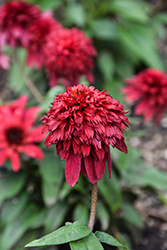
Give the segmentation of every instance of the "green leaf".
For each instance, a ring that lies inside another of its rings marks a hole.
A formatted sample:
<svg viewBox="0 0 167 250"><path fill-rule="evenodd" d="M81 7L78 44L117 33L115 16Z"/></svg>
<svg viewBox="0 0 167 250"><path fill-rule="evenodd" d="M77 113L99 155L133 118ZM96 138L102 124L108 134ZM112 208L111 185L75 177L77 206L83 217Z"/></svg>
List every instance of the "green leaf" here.
<svg viewBox="0 0 167 250"><path fill-rule="evenodd" d="M44 222L45 224L45 229L46 233L50 233L49 232L54 230L59 227L59 226L63 224L66 213L68 208L67 204L59 202L57 202L53 207L48 209L46 214L46 218ZM56 216L54 215L58 215L55 220L52 219Z"/></svg>
<svg viewBox="0 0 167 250"><path fill-rule="evenodd" d="M5 229L3 232L2 236L1 249L6 250L11 249L24 234L27 230L27 229L31 228L31 226L36 224L36 220L38 212L38 210L36 206L31 204L28 206L27 206L23 213L12 223L9 224Z"/></svg>
<svg viewBox="0 0 167 250"><path fill-rule="evenodd" d="M70 248L73 250L88 250L88 249L86 245L86 244L83 239L79 239L78 241L74 241L69 243L70 244Z"/></svg>
<svg viewBox="0 0 167 250"><path fill-rule="evenodd" d="M112 172L112 179L109 179L107 171L106 171L102 179L102 180L99 181L99 191L103 196L105 200L108 204L109 205L112 212L115 212L122 207L122 197L118 181L115 175L114 176L114 172Z"/></svg>
<svg viewBox="0 0 167 250"><path fill-rule="evenodd" d="M123 205L122 212L122 216L125 220L126 219L127 222L132 224L137 227L141 229L144 227L144 224L140 216L134 208L130 205L126 203L126 204Z"/></svg>
<svg viewBox="0 0 167 250"><path fill-rule="evenodd" d="M67 17L69 20L70 21L75 24L79 26L84 26L86 18L85 11L82 5L83 4L77 3L73 4L72 4L67 8L66 9L67 13Z"/></svg>
<svg viewBox="0 0 167 250"><path fill-rule="evenodd" d="M79 220L83 220L87 222L88 222L89 215L87 207L81 203L77 205L74 211L74 221Z"/></svg>
<svg viewBox="0 0 167 250"><path fill-rule="evenodd" d="M141 175L140 177L142 182L142 184L150 186L156 189L158 189L167 190L167 178L166 174L165 174L157 169L152 167L148 167Z"/></svg>
<svg viewBox="0 0 167 250"><path fill-rule="evenodd" d="M120 37L120 41L125 50L126 49L127 49L133 53L138 57L138 59L142 60L149 66L164 70L164 66L162 61L157 51L155 41L155 36L150 27L145 26L143 25L126 22L124 23L119 24L119 29L118 27Z"/></svg>
<svg viewBox="0 0 167 250"><path fill-rule="evenodd" d="M46 112L48 111L49 107L53 101L55 96L59 94L60 93L64 92L64 87L59 85L58 85L54 87L49 89L45 96L45 99L41 106L41 112L45 113Z"/></svg>
<svg viewBox="0 0 167 250"><path fill-rule="evenodd" d="M124 246L112 236L106 233L97 231L95 234L95 235L98 239L100 242L105 243L109 245L117 247L121 250L128 250L128 248Z"/></svg>
<svg viewBox="0 0 167 250"><path fill-rule="evenodd" d="M97 208L97 216L101 223L101 226L102 230L105 230L103 231L107 230L108 226L109 228L110 219L110 215L103 203L102 204L99 200Z"/></svg>
<svg viewBox="0 0 167 250"><path fill-rule="evenodd" d="M18 194L18 193L24 185L26 176L25 175L23 172L13 173L15 172L9 172L7 175L0 180L0 205L1 205L3 201L12 197Z"/></svg>
<svg viewBox="0 0 167 250"><path fill-rule="evenodd" d="M127 0L112 0L110 4L110 9L116 13L114 14L119 14L121 17L126 18L133 21L142 22L144 23L148 21L148 14L147 16L148 9L148 5L145 3L141 1Z"/></svg>
<svg viewBox="0 0 167 250"><path fill-rule="evenodd" d="M90 28L93 33L94 36L100 39L107 40L114 40L118 38L118 33L116 24L112 21L108 19L101 19L93 21L90 24Z"/></svg>
<svg viewBox="0 0 167 250"><path fill-rule="evenodd" d="M41 174L43 183L42 188L43 193L43 198L46 205L46 206L50 206L54 205L58 198L58 192L60 188L60 185L62 181L63 175L63 163L60 159L55 153L56 152L47 152L45 153L45 157L44 159L40 164L39 170Z"/></svg>
<svg viewBox="0 0 167 250"><path fill-rule="evenodd" d="M72 223L69 224L69 223L65 226L64 226L53 232L45 236L26 245L26 247L38 246L57 245L66 243L80 239L90 234L91 233L91 229L87 227L85 222L83 221L79 221Z"/></svg>
<svg viewBox="0 0 167 250"><path fill-rule="evenodd" d="M11 199L4 202L1 211L1 225L8 224L12 223L23 211L27 205L27 197L26 193L24 193L19 196L15 197L11 200Z"/></svg>
<svg viewBox="0 0 167 250"><path fill-rule="evenodd" d="M78 240L80 241L70 242L70 246L72 250L90 250L94 249L99 250L104 250L102 246L99 241L93 233L90 234L86 237L82 239Z"/></svg>
<svg viewBox="0 0 167 250"><path fill-rule="evenodd" d="M98 63L101 71L106 79L111 79L113 76L113 72L114 74L115 67L113 59L110 54L106 51L101 51L103 52L99 53L98 58Z"/></svg>

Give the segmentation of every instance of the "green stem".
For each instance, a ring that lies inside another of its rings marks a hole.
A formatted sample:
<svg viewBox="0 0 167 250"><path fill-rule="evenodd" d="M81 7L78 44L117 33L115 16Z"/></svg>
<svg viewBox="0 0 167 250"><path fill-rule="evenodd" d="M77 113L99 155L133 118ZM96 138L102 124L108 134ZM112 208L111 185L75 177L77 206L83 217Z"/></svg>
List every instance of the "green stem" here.
<svg viewBox="0 0 167 250"><path fill-rule="evenodd" d="M97 183L96 183L92 185L92 191L91 204L91 208L89 222L88 227L92 229L92 231L94 226L96 213L97 201Z"/></svg>
<svg viewBox="0 0 167 250"><path fill-rule="evenodd" d="M24 81L26 85L29 89L30 91L39 103L41 103L45 100L44 99L43 97L35 86L31 79L28 76L24 71L24 70L21 64L17 55L17 51L15 51L14 56L15 61L17 65L21 75L22 76Z"/></svg>

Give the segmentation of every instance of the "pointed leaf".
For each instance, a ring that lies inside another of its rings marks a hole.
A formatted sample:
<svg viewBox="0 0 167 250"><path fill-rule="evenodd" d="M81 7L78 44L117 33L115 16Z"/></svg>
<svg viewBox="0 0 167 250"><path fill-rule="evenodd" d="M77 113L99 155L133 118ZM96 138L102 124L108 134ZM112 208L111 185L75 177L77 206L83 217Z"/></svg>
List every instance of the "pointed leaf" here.
<svg viewBox="0 0 167 250"><path fill-rule="evenodd" d="M69 243L70 244L70 248L73 250L88 250L88 249L85 242L84 243L83 239L79 239L78 241L74 241Z"/></svg>
<svg viewBox="0 0 167 250"><path fill-rule="evenodd" d="M90 234L91 233L91 229L87 227L85 222L83 221L78 221L72 224L67 223L66 226L64 226L53 232L45 236L26 245L26 247L38 246L57 245L66 243L80 239Z"/></svg>
<svg viewBox="0 0 167 250"><path fill-rule="evenodd" d="M77 241L73 242L70 242L70 246L72 250L90 250L94 249L99 250L104 250L102 245L101 245L99 241L93 233L90 234L86 237Z"/></svg>
<svg viewBox="0 0 167 250"><path fill-rule="evenodd" d="M124 246L112 236L106 233L97 231L95 234L95 235L99 240L100 242L105 243L109 245L117 247L121 250L128 250L128 248Z"/></svg>

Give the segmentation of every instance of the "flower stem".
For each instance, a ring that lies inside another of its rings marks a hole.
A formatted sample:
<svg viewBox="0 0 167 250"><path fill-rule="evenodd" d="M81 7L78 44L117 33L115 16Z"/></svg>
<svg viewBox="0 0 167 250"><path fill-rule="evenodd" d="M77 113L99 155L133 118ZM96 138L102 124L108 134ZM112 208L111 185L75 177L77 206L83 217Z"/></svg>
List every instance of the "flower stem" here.
<svg viewBox="0 0 167 250"><path fill-rule="evenodd" d="M31 79L28 76L25 72L21 64L17 55L17 53L15 50L14 57L15 61L17 65L21 75L22 76L24 81L26 85L29 89L30 91L39 103L42 103L44 99L43 97L35 86Z"/></svg>
<svg viewBox="0 0 167 250"><path fill-rule="evenodd" d="M91 204L91 208L89 221L88 228L89 228L93 229L95 220L96 213L97 199L97 183L96 183L92 185L92 191Z"/></svg>

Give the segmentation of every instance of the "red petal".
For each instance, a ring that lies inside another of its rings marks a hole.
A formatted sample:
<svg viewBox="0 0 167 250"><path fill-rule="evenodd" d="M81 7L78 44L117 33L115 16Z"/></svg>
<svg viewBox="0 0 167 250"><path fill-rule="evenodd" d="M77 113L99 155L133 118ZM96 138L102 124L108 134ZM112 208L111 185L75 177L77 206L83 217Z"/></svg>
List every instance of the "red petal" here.
<svg viewBox="0 0 167 250"><path fill-rule="evenodd" d="M100 179L102 178L105 171L106 163L106 159L105 158L101 160L99 160L94 162L95 166L95 170L97 175L97 178Z"/></svg>
<svg viewBox="0 0 167 250"><path fill-rule="evenodd" d="M78 180L81 168L81 157L79 155L75 154L71 151L67 160L66 159L65 170L65 174L66 180L69 186L71 186L71 187L75 185Z"/></svg>
<svg viewBox="0 0 167 250"><path fill-rule="evenodd" d="M29 127L31 127L33 124L36 118L38 113L39 113L40 107L38 106L34 107L32 107L25 110L24 113L25 111L24 118L24 126Z"/></svg>
<svg viewBox="0 0 167 250"><path fill-rule="evenodd" d="M6 160L7 158L6 153L5 155L5 150L1 150L0 153L0 166L2 166Z"/></svg>
<svg viewBox="0 0 167 250"><path fill-rule="evenodd" d="M92 184L95 184L96 183L98 179L96 174L95 169L93 157L89 156L87 157L85 157L84 160L85 167L87 175Z"/></svg>
<svg viewBox="0 0 167 250"><path fill-rule="evenodd" d="M35 158L39 160L42 160L44 156L43 152L40 148L35 145L31 144L27 144L29 145L25 145L21 147L21 151L25 153L27 155L31 157Z"/></svg>
<svg viewBox="0 0 167 250"><path fill-rule="evenodd" d="M123 139L121 140L119 140L116 138L117 143L116 143L115 147L119 150L125 153L129 152L128 151L127 146Z"/></svg>
<svg viewBox="0 0 167 250"><path fill-rule="evenodd" d="M19 172L20 166L20 161L19 154L17 152L13 151L10 156L12 167L13 171L17 172L18 170Z"/></svg>
<svg viewBox="0 0 167 250"><path fill-rule="evenodd" d="M28 136L25 140L25 141L30 143L33 142L39 142L43 140L44 139L46 135L44 134L42 134L42 132L43 126L39 126L37 127L31 131L30 131Z"/></svg>

